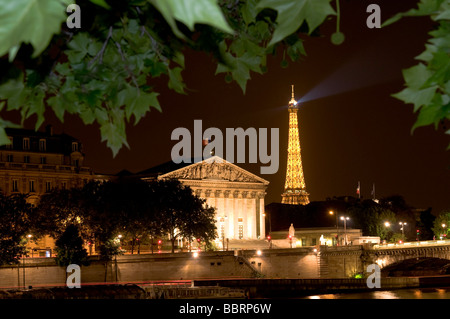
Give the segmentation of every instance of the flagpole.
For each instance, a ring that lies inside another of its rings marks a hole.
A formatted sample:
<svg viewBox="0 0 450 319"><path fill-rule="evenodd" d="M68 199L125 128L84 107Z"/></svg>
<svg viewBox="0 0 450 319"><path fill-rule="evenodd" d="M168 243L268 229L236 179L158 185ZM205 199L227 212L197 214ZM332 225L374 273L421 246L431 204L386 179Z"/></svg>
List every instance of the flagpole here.
<svg viewBox="0 0 450 319"><path fill-rule="evenodd" d="M359 200L361 196L360 193L361 195L360 186L360 181L358 181L358 185L357 192Z"/></svg>

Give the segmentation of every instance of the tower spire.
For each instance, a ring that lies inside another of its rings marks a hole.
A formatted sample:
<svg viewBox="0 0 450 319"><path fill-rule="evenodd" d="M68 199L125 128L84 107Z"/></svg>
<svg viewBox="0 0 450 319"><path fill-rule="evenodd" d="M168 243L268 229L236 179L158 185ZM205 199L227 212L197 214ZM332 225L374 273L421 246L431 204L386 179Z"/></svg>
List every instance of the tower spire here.
<svg viewBox="0 0 450 319"><path fill-rule="evenodd" d="M297 103L296 99L295 101L294 90L294 85L291 85L292 92L291 99L289 102L290 107L292 105L296 105Z"/></svg>
<svg viewBox="0 0 450 319"><path fill-rule="evenodd" d="M291 85L292 91L291 99L289 102L289 129L288 152L286 176L284 191L282 195L282 203L287 204L298 204L305 205L309 203L309 195L306 191L305 181L303 171L301 157L301 153L298 123L298 109L297 102L294 95L294 85Z"/></svg>

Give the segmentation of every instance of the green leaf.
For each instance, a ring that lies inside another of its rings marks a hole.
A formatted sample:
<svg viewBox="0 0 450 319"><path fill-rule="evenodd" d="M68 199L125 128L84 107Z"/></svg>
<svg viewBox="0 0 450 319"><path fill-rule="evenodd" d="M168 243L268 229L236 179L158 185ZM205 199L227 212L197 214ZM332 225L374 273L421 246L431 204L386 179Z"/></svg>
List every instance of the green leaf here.
<svg viewBox="0 0 450 319"><path fill-rule="evenodd" d="M20 128L21 126L17 124L11 122L0 118L0 146L2 145L6 145L11 144L11 143L5 131L5 128ZM1 106L1 102L0 104Z"/></svg>
<svg viewBox="0 0 450 319"><path fill-rule="evenodd" d="M418 4L418 9L412 9L406 12L399 13L390 18L383 23L381 27L384 27L396 22L403 17L427 16L430 16L439 11L441 5L444 0L422 0Z"/></svg>
<svg viewBox="0 0 450 319"><path fill-rule="evenodd" d="M82 32L74 36L72 40L68 44L69 50L65 51L71 63L77 63L81 62L84 57L89 53L93 53L93 46L90 47L90 39L88 33Z"/></svg>
<svg viewBox="0 0 450 319"><path fill-rule="evenodd" d="M106 0L90 0L90 2L91 2L106 9L111 9L111 7L104 1Z"/></svg>
<svg viewBox="0 0 450 319"><path fill-rule="evenodd" d="M6 145L11 143L5 131L4 127L0 125L0 145Z"/></svg>
<svg viewBox="0 0 450 319"><path fill-rule="evenodd" d="M403 71L404 80L409 88L416 90L420 89L432 74L427 68L424 64L420 63L419 64Z"/></svg>
<svg viewBox="0 0 450 319"><path fill-rule="evenodd" d="M34 58L40 54L48 45L53 35L59 33L61 29L61 24L67 19L66 8L72 1L68 0L16 0L12 1L0 1L0 56L10 52L9 60L13 60L21 43L29 43L33 46L34 50L32 57Z"/></svg>
<svg viewBox="0 0 450 319"><path fill-rule="evenodd" d="M435 102L429 105L425 105L421 108L417 119L415 123L412 128L413 132L416 128L429 125L434 124L436 129L441 119L446 117L450 115L450 104L443 105L442 98L437 98Z"/></svg>
<svg viewBox="0 0 450 319"><path fill-rule="evenodd" d="M241 13L245 23L248 25L251 23L255 22L255 19L258 13L257 4L257 0L246 0L241 9Z"/></svg>
<svg viewBox="0 0 450 319"><path fill-rule="evenodd" d="M392 95L392 96L405 102L406 103L410 103L414 104L414 111L416 111L423 105L428 105L432 100L435 93L437 87L431 87L424 89L420 90L416 90L411 88L406 88L400 92Z"/></svg>
<svg viewBox="0 0 450 319"><path fill-rule="evenodd" d="M96 119L96 115L93 111L91 107L87 106L82 109L80 113L80 117L83 121L84 124L88 125L94 123L95 119Z"/></svg>
<svg viewBox="0 0 450 319"><path fill-rule="evenodd" d="M148 93L144 92L140 92L139 96L136 97L132 105L128 106L128 110L129 115L133 115L135 117L135 121L134 125L136 125L142 117L144 117L147 112L149 112L151 107L155 108L161 112L161 108L158 101L157 97L159 94L155 92Z"/></svg>
<svg viewBox="0 0 450 319"><path fill-rule="evenodd" d="M299 29L302 24L306 21L308 25L310 34L322 23L328 15L335 15L336 13L330 4L330 0L261 0L257 7L261 10L265 8L270 8L279 12L278 13L276 21L277 25L272 38L269 44L269 46L282 40Z"/></svg>
<svg viewBox="0 0 450 319"><path fill-rule="evenodd" d="M114 158L122 147L124 145L129 148L126 137L124 116L124 112L121 110L115 109L110 112L108 117L108 114L103 110L96 109L96 113L98 114L97 119L100 125L101 139L102 142L106 141L107 145L112 151Z"/></svg>
<svg viewBox="0 0 450 319"><path fill-rule="evenodd" d="M164 17L174 32L178 37L183 38L184 36L176 25L175 19L183 23L192 31L194 31L194 25L198 23L201 24L206 24L228 33L232 34L234 32L228 24L216 0L194 0L196 1L188 0L147 0L157 8Z"/></svg>
<svg viewBox="0 0 450 319"><path fill-rule="evenodd" d="M425 45L426 49L426 50L422 52L419 56L415 57L415 59L420 60L426 62L428 62L432 60L434 55L438 49L435 45L427 44Z"/></svg>
<svg viewBox="0 0 450 319"><path fill-rule="evenodd" d="M59 96L53 96L49 98L48 98L46 102L53 110L55 114L61 122L64 122L64 117L65 109L64 104L61 97Z"/></svg>
<svg viewBox="0 0 450 319"><path fill-rule="evenodd" d="M25 118L29 118L32 115L36 114L37 118L35 125L35 130L37 131L45 120L44 114L45 112L45 106L44 102L45 94L43 91L39 90L35 90L34 94L31 97L28 104L29 108Z"/></svg>
<svg viewBox="0 0 450 319"><path fill-rule="evenodd" d="M161 108L157 98L158 93L154 92L147 93L138 88L127 85L125 89L122 90L118 93L117 98L115 105L117 107L125 106L125 115L128 122L133 115L135 118L135 126L139 121L146 113L150 111L151 107L155 108L161 112Z"/></svg>
<svg viewBox="0 0 450 319"><path fill-rule="evenodd" d="M169 69L169 81L168 86L169 88L174 90L179 93L184 94L185 94L185 85L182 79L181 72L183 69L180 67L174 67L176 68Z"/></svg>

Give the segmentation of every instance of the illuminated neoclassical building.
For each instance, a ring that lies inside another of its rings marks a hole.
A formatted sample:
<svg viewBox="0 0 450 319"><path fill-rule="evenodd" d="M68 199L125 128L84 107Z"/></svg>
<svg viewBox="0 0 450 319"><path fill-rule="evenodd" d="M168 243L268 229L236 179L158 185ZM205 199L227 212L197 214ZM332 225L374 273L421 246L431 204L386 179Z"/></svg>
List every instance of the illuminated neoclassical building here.
<svg viewBox="0 0 450 319"><path fill-rule="evenodd" d="M197 163L180 165L170 162L139 173L144 180L155 179L176 179L192 189L195 194L205 199L208 205L216 208L217 232L220 239L263 239L265 235L264 199L269 182L217 156L214 156Z"/></svg>

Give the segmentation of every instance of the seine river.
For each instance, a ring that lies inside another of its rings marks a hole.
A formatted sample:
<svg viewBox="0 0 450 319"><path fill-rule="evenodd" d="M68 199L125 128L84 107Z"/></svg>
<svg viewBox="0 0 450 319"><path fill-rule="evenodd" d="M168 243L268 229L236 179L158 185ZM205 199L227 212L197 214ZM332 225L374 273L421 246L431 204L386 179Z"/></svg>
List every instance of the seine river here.
<svg viewBox="0 0 450 319"><path fill-rule="evenodd" d="M403 289L380 291L367 292L349 293L325 294L308 296L300 299L450 299L450 287L443 287L441 288L423 288Z"/></svg>

